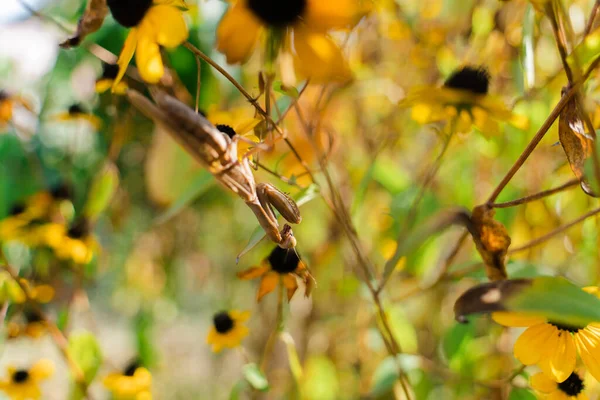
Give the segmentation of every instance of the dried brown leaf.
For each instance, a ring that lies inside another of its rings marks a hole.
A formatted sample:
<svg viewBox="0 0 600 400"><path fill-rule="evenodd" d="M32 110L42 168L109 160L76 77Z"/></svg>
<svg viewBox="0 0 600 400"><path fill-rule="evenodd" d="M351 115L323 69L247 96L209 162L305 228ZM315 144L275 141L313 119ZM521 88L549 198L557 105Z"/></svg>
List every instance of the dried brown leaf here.
<svg viewBox="0 0 600 400"><path fill-rule="evenodd" d="M475 208L472 213L471 220L474 228L471 231L476 247L482 258L486 267L486 273L489 279L494 281L508 278L507 277L505 262L507 251L511 243L511 239L504 225L494 219L495 211L487 205L482 205Z"/></svg>
<svg viewBox="0 0 600 400"><path fill-rule="evenodd" d="M105 0L88 0L87 6L83 16L79 19L76 34L59 45L63 48L70 48L78 46L86 36L98 30L102 25L104 20L108 13L108 8Z"/></svg>
<svg viewBox="0 0 600 400"><path fill-rule="evenodd" d="M505 310L506 301L514 295L521 292L524 288L529 287L532 283L532 279L515 279L513 280L500 280L478 285L468 290L459 297L455 303L454 307L455 319L459 322L464 323L468 322L466 317L472 314L484 313L488 313Z"/></svg>
<svg viewBox="0 0 600 400"><path fill-rule="evenodd" d="M574 95L565 106L560 115L559 120L559 139L571 168L575 175L580 181L581 187L586 194L596 197L584 175L585 163L590 156L593 149L593 137L586 133L585 129L585 125L582 119L582 111L575 96Z"/></svg>

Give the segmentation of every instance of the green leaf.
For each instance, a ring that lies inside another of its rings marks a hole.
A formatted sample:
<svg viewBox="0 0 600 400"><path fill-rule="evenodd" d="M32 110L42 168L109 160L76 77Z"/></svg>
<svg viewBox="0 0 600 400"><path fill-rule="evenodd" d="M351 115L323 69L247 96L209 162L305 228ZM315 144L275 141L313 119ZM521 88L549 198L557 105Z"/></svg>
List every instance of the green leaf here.
<svg viewBox="0 0 600 400"><path fill-rule="evenodd" d="M372 397L380 397L391 392L399 377L397 367L393 357L389 356L382 361L376 369L373 375L371 385L370 393Z"/></svg>
<svg viewBox="0 0 600 400"><path fill-rule="evenodd" d="M155 223L157 224L161 224L167 221L179 213L184 208L194 201L194 200L207 191L214 182L212 175L207 171L201 170L189 186L177 200L162 214L156 218Z"/></svg>
<svg viewBox="0 0 600 400"><path fill-rule="evenodd" d="M267 391L269 388L269 384L266 377L263 373L255 363L250 363L243 366L242 371L244 377L249 384L255 389L261 391Z"/></svg>
<svg viewBox="0 0 600 400"><path fill-rule="evenodd" d="M287 87L283 85L281 81L276 81L274 82L273 83L273 89L274 91L288 96L292 98L297 99L299 96L299 91L294 87Z"/></svg>
<svg viewBox="0 0 600 400"><path fill-rule="evenodd" d="M69 337L68 342L68 349L70 354L74 361L82 371L84 375L86 383L91 383L96 375L102 363L102 352L95 336L91 333L86 331L72 333Z"/></svg>
<svg viewBox="0 0 600 400"><path fill-rule="evenodd" d="M97 174L92 183L85 206L84 211L85 216L92 219L96 218L99 215L107 208L117 189L119 184L119 177L118 170L114 164L110 162L107 162L102 170Z"/></svg>
<svg viewBox="0 0 600 400"><path fill-rule="evenodd" d="M471 323L465 324L456 324L451 328L448 331L445 335L443 341L443 350L447 360L451 360L458 353L462 346L472 340L474 336L475 324Z"/></svg>
<svg viewBox="0 0 600 400"><path fill-rule="evenodd" d="M591 322L600 321L600 300L595 296L584 291L579 287L560 277L539 277L534 280L532 285L507 301L508 310L533 313L546 317L554 322L577 326L585 326Z"/></svg>
<svg viewBox="0 0 600 400"><path fill-rule="evenodd" d="M301 390L303 399L336 400L340 398L340 384L335 364L329 358L322 356L312 356L306 361L305 370L305 374Z"/></svg>
<svg viewBox="0 0 600 400"><path fill-rule="evenodd" d="M536 400L536 397L530 390L522 388L513 388L510 393L508 400Z"/></svg>
<svg viewBox="0 0 600 400"><path fill-rule="evenodd" d="M239 400L241 397L241 395L245 389L246 389L247 385L246 381L242 380L240 381L239 381L233 386L229 396L229 400Z"/></svg>
<svg viewBox="0 0 600 400"><path fill-rule="evenodd" d="M600 28L597 28L585 38L585 40L576 47L567 59L570 66L577 69L586 67L600 56Z"/></svg>

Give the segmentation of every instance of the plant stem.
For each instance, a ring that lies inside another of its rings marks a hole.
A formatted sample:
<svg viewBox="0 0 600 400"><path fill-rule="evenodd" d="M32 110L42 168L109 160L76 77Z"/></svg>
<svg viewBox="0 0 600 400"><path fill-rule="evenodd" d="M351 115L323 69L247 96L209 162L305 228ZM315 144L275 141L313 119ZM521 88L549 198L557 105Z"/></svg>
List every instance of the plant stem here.
<svg viewBox="0 0 600 400"><path fill-rule="evenodd" d="M499 203L495 203L489 204L489 207L494 208L507 208L527 203L544 198L549 196L572 188L581 182L577 179L573 179L558 187L540 192L535 194L529 195L522 198L511 201Z"/></svg>

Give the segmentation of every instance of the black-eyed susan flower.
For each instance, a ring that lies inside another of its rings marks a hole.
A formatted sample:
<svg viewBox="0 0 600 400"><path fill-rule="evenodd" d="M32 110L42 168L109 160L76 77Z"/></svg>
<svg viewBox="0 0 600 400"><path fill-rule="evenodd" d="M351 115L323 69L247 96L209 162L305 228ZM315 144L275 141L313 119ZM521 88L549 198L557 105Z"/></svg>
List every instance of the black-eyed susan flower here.
<svg viewBox="0 0 600 400"><path fill-rule="evenodd" d="M54 371L54 365L50 360L42 359L34 364L30 369L17 369L12 366L8 367L8 378L0 381L0 391L4 392L11 400L36 400L41 398L40 383L52 375Z"/></svg>
<svg viewBox="0 0 600 400"><path fill-rule="evenodd" d="M128 88L128 86L125 81L122 80L115 85L114 84L119 72L119 66L115 64L103 63L103 72L100 78L97 79L95 85L95 89L97 93L102 93L110 89L114 86L113 93L120 95L124 95Z"/></svg>
<svg viewBox="0 0 600 400"><path fill-rule="evenodd" d="M67 111L58 114L54 116L53 120L58 121L84 121L89 123L97 130L101 127L102 123L101 119L96 116L87 110L86 110L84 106L78 103L74 103L69 107Z"/></svg>
<svg viewBox="0 0 600 400"><path fill-rule="evenodd" d="M292 298L298 287L296 277L302 278L306 286L305 296L309 295L313 279L305 265L300 259L295 249L284 249L276 246L267 258L258 266L252 267L247 270L237 273L240 279L247 280L262 277L257 294L257 301L261 301L262 297L271 292L276 288L278 284L283 284L287 291L288 301Z"/></svg>
<svg viewBox="0 0 600 400"><path fill-rule="evenodd" d="M107 3L114 18L118 23L130 30L117 62L119 69L118 73L113 82L112 89L116 91L121 80L132 57L136 52L136 62L141 78L148 83L158 83L165 72L160 51L160 45L169 48L176 48L188 38L188 29L183 16L183 11L188 8L183 0L108 0Z"/></svg>
<svg viewBox="0 0 600 400"><path fill-rule="evenodd" d="M224 348L234 348L239 346L244 337L248 336L249 330L243 323L249 318L250 314L248 311L241 311L233 310L231 311L223 311L218 313L213 316L213 323L207 335L206 342L211 345L214 352L219 352Z"/></svg>
<svg viewBox="0 0 600 400"><path fill-rule="evenodd" d="M90 221L85 218L79 218L68 230L64 225L58 224L48 224L45 228L44 237L48 246L52 249L58 258L67 261L72 261L76 264L88 264L92 259L95 251L97 247L97 243L91 231Z"/></svg>
<svg viewBox="0 0 600 400"><path fill-rule="evenodd" d="M538 365L545 374L559 382L565 381L575 369L577 352L588 370L595 378L600 380L600 323L591 323L586 326L571 326L554 322L542 317L521 313L500 311L492 313L492 318L499 324L510 327L528 327L515 342L514 351L515 357L525 365Z"/></svg>
<svg viewBox="0 0 600 400"><path fill-rule="evenodd" d="M567 379L559 383L546 376L544 373L538 373L530 378L531 387L541 394L540 398L547 400L588 400L588 396L583 392L585 388L584 382L577 373L573 372Z"/></svg>
<svg viewBox="0 0 600 400"><path fill-rule="evenodd" d="M152 376L149 370L135 361L126 367L124 371L107 375L104 379L103 384L111 393L115 400L152 400Z"/></svg>
<svg viewBox="0 0 600 400"><path fill-rule="evenodd" d="M228 10L221 21L217 30L217 49L226 55L228 63L238 63L246 61L252 54L264 31L269 31L269 58L274 58L280 50L293 58L294 70L303 77L309 78L314 82L347 81L351 75L347 64L339 47L327 34L328 30L348 28L356 22L360 12L358 0L290 0L286 1L274 0L233 0Z"/></svg>
<svg viewBox="0 0 600 400"><path fill-rule="evenodd" d="M47 332L47 326L45 321L39 313L32 309L27 309L19 315L23 318L18 319L16 318L11 320L7 325L7 333L9 338L15 338L25 336L35 339L42 337Z"/></svg>
<svg viewBox="0 0 600 400"><path fill-rule="evenodd" d="M422 125L435 122L448 122L452 123L454 131L461 133L469 132L473 125L486 136L491 136L499 133L499 122L507 122L521 129L526 129L528 122L527 118L513 114L506 106L502 100L489 94L490 75L484 67L465 66L452 73L441 87L433 86L423 86L414 88L400 104L403 107L411 107L411 118Z"/></svg>

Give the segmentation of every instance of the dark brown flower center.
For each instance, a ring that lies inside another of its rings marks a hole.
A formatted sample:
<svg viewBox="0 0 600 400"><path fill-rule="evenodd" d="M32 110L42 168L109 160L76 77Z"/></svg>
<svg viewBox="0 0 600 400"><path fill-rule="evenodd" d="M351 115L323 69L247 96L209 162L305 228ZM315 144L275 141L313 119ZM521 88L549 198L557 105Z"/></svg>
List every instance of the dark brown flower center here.
<svg viewBox="0 0 600 400"><path fill-rule="evenodd" d="M25 318L27 322L27 323L31 323L42 322L43 320L40 314L36 311L32 309L27 309L24 313Z"/></svg>
<svg viewBox="0 0 600 400"><path fill-rule="evenodd" d="M231 126L222 124L215 125L217 129L231 138L232 138L237 134L233 128Z"/></svg>
<svg viewBox="0 0 600 400"><path fill-rule="evenodd" d="M271 266L272 270L282 274L294 272L298 267L300 259L297 253L294 249L284 249L278 246L271 252L268 258L268 261Z"/></svg>
<svg viewBox="0 0 600 400"><path fill-rule="evenodd" d="M584 329L581 327L571 325L556 323L557 322L548 321L548 323L554 326L560 330L569 332L574 333L578 332L580 329Z"/></svg>
<svg viewBox="0 0 600 400"><path fill-rule="evenodd" d="M86 112L80 104L74 104L69 107L68 112L70 115L75 116L81 114L85 114Z"/></svg>
<svg viewBox="0 0 600 400"><path fill-rule="evenodd" d="M487 70L483 67L476 67L466 66L452 73L452 75L445 81L444 86L450 88L469 91L475 94L488 94L490 76Z"/></svg>
<svg viewBox="0 0 600 400"><path fill-rule="evenodd" d="M126 376L130 376L130 377L134 375L136 370L140 367L140 363L136 360L129 364L125 370L123 371L123 375Z"/></svg>
<svg viewBox="0 0 600 400"><path fill-rule="evenodd" d="M14 216L18 215L22 213L26 210L25 204L23 203L17 203L9 210L9 214L10 216Z"/></svg>
<svg viewBox="0 0 600 400"><path fill-rule="evenodd" d="M4 90L1 90L0 88L0 102L1 102L9 98L9 97L8 93Z"/></svg>
<svg viewBox="0 0 600 400"><path fill-rule="evenodd" d="M90 226L89 221L85 218L81 218L72 225L66 234L71 238L80 239L88 235L90 231Z"/></svg>
<svg viewBox="0 0 600 400"><path fill-rule="evenodd" d="M119 69L118 65L116 64L103 63L103 69L102 78L104 79L108 79L113 80L117 77Z"/></svg>
<svg viewBox="0 0 600 400"><path fill-rule="evenodd" d="M72 197L72 191L69 185L65 184L66 183L62 183L52 187L50 190L50 193L54 199L59 200L64 200L71 199Z"/></svg>
<svg viewBox="0 0 600 400"><path fill-rule="evenodd" d="M221 334L224 334L232 330L234 326L234 321L231 317L227 311L223 311L214 315L213 320L214 325L217 332Z"/></svg>
<svg viewBox="0 0 600 400"><path fill-rule="evenodd" d="M262 21L268 26L276 28L284 28L297 22L305 12L307 7L307 0L248 0L248 8ZM320 0L324 2L328 0Z"/></svg>
<svg viewBox="0 0 600 400"><path fill-rule="evenodd" d="M28 371L26 370L18 370L12 374L12 381L15 383L23 383L27 381L29 379L30 375Z"/></svg>
<svg viewBox="0 0 600 400"><path fill-rule="evenodd" d="M566 380L558 384L558 388L564 393L568 396L576 397L584 390L585 386L582 380L576 373L572 373Z"/></svg>
<svg viewBox="0 0 600 400"><path fill-rule="evenodd" d="M142 20L152 5L152 0L107 0L107 4L115 20L123 26L129 28L137 26Z"/></svg>

